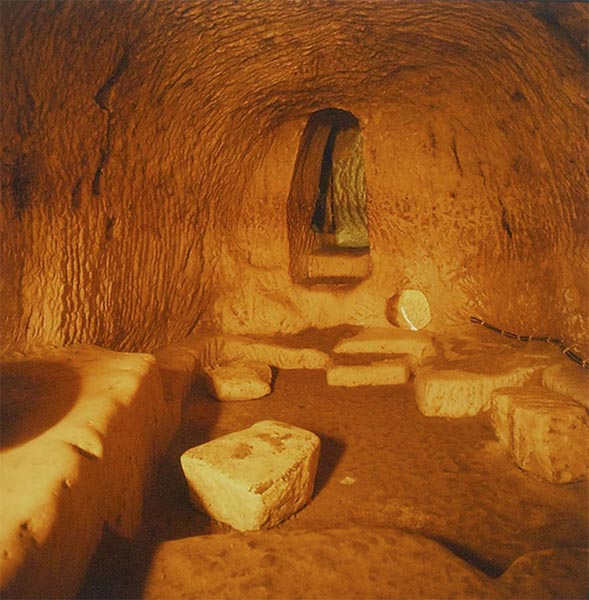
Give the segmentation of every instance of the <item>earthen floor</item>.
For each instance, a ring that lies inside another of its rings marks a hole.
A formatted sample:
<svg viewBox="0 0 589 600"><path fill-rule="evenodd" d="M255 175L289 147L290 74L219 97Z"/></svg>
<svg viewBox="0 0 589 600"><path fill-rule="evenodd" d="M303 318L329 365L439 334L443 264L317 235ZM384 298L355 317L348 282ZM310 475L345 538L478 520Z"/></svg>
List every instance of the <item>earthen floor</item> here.
<svg viewBox="0 0 589 600"><path fill-rule="evenodd" d="M313 502L274 531L289 536L288 550L296 560L297 543L307 580L305 589L312 589L316 557L312 546L331 543L316 535L327 530L347 530L356 541L366 532L366 540L375 539L371 532L396 531L415 533L438 543L490 581L500 576L515 559L528 552L550 548L586 547L588 538L588 483L553 485L518 469L497 443L487 414L461 419L426 418L417 410L411 381L403 386L340 388L326 386L324 371L277 371L272 395L255 401L222 404L210 398L200 383L195 386L184 407L184 422L165 458L157 484L146 505L143 532L134 542L106 536L91 566L80 597L124 598L159 597L153 588L154 557L163 542L188 538L216 540L216 546L207 546L219 556L202 557L204 587L199 583L200 594L187 594L178 583L178 597L210 598L229 597L221 592L236 575L234 564L220 550L225 535L230 549L249 539L250 549L263 540L264 533L239 534L237 541L229 528L210 521L191 507L179 463L180 454L188 448L266 419L275 419L313 431L321 437L322 447ZM262 588L233 590L234 596L279 598L287 584L291 597L307 597L296 592L300 572L291 568L285 573L263 562L255 552L244 552L239 561L240 572L265 573ZM339 548L341 561L379 560L356 543ZM569 583L565 574L554 591L554 597L572 597L584 576L576 572ZM184 577L181 561L172 562L164 577L173 580L175 563L179 581ZM199 552L208 552L206 545L194 546L192 569L198 574ZM329 588L318 586L324 597L329 597ZM373 597L375 590L368 587L364 597ZM282 580L279 588L267 572ZM272 563L272 554L263 555Z"/></svg>

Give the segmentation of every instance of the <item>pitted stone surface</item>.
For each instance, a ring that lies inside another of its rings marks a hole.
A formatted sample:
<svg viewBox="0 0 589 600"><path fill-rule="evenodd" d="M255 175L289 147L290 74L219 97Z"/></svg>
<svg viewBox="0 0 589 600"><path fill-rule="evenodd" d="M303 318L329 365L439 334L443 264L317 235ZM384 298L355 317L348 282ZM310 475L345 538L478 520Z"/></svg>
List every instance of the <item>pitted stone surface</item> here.
<svg viewBox="0 0 589 600"><path fill-rule="evenodd" d="M566 483L587 478L589 467L589 416L586 410L572 399L538 386L520 388L508 388L496 390L493 394L492 420L498 440L509 451L520 468L538 475L554 483Z"/></svg>
<svg viewBox="0 0 589 600"><path fill-rule="evenodd" d="M374 361L367 364L345 364L347 365L334 364L329 366L326 371L326 377L328 385L335 386L345 386L349 387L362 386L397 385L405 383L409 380L410 370L406 361L399 359L390 359L386 360Z"/></svg>
<svg viewBox="0 0 589 600"><path fill-rule="evenodd" d="M533 366L521 366L484 373L450 368L439 369L432 367L427 367L418 371L414 381L417 406L424 416L432 416L458 418L475 415L490 408L491 404L492 392L496 389L502 387L522 385L530 379L538 368Z"/></svg>
<svg viewBox="0 0 589 600"><path fill-rule="evenodd" d="M431 335L426 332L409 331L404 329L390 327L392 328L377 328L365 329L353 336L340 340L333 349L334 353L349 354L408 354L420 359L434 355L435 351Z"/></svg>
<svg viewBox="0 0 589 600"><path fill-rule="evenodd" d="M300 428L275 421L261 421L247 429L227 435L189 450L182 455L181 464L189 487L191 499L195 506L216 520L229 525L238 530L247 531L273 527L289 517L309 502L312 494L319 455L320 441L316 435Z"/></svg>
<svg viewBox="0 0 589 600"><path fill-rule="evenodd" d="M270 368L266 363L251 362L237 362L205 368L209 392L219 401L245 401L260 398L271 393L271 385L272 373Z"/></svg>
<svg viewBox="0 0 589 600"><path fill-rule="evenodd" d="M243 336L229 335L222 335L211 340L207 348L208 360L213 364L214 362L245 361L261 362L282 369L324 369L328 363L329 357L325 352L312 348L294 347L272 341Z"/></svg>

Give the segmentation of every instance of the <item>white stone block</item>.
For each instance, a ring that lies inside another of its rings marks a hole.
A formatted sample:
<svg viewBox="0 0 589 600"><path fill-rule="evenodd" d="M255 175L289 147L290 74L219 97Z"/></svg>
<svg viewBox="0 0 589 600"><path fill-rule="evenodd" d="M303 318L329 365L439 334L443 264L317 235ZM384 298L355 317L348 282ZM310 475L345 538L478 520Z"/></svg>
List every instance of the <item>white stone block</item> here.
<svg viewBox="0 0 589 600"><path fill-rule="evenodd" d="M383 328L365 329L353 336L340 340L333 349L334 352L344 354L408 354L420 359L434 355L435 351L431 335L423 331L412 331L393 327Z"/></svg>
<svg viewBox="0 0 589 600"><path fill-rule="evenodd" d="M475 415L482 411L488 410L491 406L492 392L498 388L525 384L538 368L533 366L512 368L505 371L483 373L466 371L459 369L443 369L439 370L432 367L425 368L418 371L414 381L416 399L419 410L426 416L432 416L457 418Z"/></svg>
<svg viewBox="0 0 589 600"><path fill-rule="evenodd" d="M245 401L260 398L271 393L271 386L272 372L268 365L256 362L235 362L230 364L207 367L205 371L209 392L217 399L221 401Z"/></svg>
<svg viewBox="0 0 589 600"><path fill-rule="evenodd" d="M326 377L328 385L335 386L345 386L349 387L362 386L395 385L407 383L410 375L410 370L408 366L404 361L396 359L375 361L368 364L346 365L331 365L326 371Z"/></svg>
<svg viewBox="0 0 589 600"><path fill-rule="evenodd" d="M319 456L320 440L315 434L300 428L274 421L261 421L247 429L227 435L189 450L182 455L181 462L194 506L219 521L242 531L256 530L275 526L295 513L308 503L312 494Z"/></svg>
<svg viewBox="0 0 589 600"><path fill-rule="evenodd" d="M584 407L589 409L589 372L575 364L571 361L567 361L550 366L542 373L542 384L549 389L553 391L569 397L573 399Z"/></svg>
<svg viewBox="0 0 589 600"><path fill-rule="evenodd" d="M589 467L589 416L586 410L572 399L539 386L521 388L507 388L496 390L493 394L492 420L498 440L510 453L519 467L527 471L532 472L554 483L566 483L587 478Z"/></svg>

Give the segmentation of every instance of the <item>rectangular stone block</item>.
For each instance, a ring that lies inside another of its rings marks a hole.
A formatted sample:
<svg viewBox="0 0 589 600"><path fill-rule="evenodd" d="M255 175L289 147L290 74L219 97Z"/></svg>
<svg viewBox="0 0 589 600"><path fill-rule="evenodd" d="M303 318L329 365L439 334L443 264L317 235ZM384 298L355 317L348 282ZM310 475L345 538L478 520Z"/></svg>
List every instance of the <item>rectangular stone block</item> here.
<svg viewBox="0 0 589 600"><path fill-rule="evenodd" d="M237 362L205 368L205 373L207 377L207 384L209 391L218 401L245 401L260 398L271 393L272 372L268 365L261 363L248 361L250 362Z"/></svg>
<svg viewBox="0 0 589 600"><path fill-rule="evenodd" d="M414 331L390 327L392 328L380 328L366 329L353 336L340 340L333 349L334 353L351 354L408 354L421 359L435 354L433 343L431 335L424 331Z"/></svg>
<svg viewBox="0 0 589 600"><path fill-rule="evenodd" d="M282 369L324 369L330 360L326 352L312 348L303 348L285 345L271 341L264 341L252 338L226 334L217 337L210 341L206 349L207 359L211 364L215 362L222 363L237 360L260 362Z"/></svg>
<svg viewBox="0 0 589 600"><path fill-rule="evenodd" d="M310 279L320 279L341 278L364 279L370 275L372 267L372 262L369 252L363 249L344 249L330 248L315 251L308 256L307 267L307 277Z"/></svg>
<svg viewBox="0 0 589 600"><path fill-rule="evenodd" d="M562 394L571 398L589 410L589 372L570 361L558 363L551 366L544 370L542 374L542 384L549 389L555 392Z"/></svg>
<svg viewBox="0 0 589 600"><path fill-rule="evenodd" d="M518 367L503 371L484 373L473 372L457 369L437 369L429 367L418 371L414 381L417 405L420 411L426 416L432 416L457 418L475 415L482 411L488 410L491 406L492 392L497 388L524 384L533 374L537 369L533 367Z"/></svg>
<svg viewBox="0 0 589 600"><path fill-rule="evenodd" d="M536 474L553 483L565 483L587 478L589 467L589 416L586 410L572 399L538 386L532 386L523 388L505 388L497 390L493 394L492 419L497 438L503 447L509 451L520 468Z"/></svg>
<svg viewBox="0 0 589 600"><path fill-rule="evenodd" d="M181 463L189 487L191 500L195 507L220 522L225 523L238 530L247 531L273 527L292 515L308 503L312 495L320 448L320 440L316 435L303 429L275 421L261 421L247 429L227 435L189 450L182 455Z"/></svg>
<svg viewBox="0 0 589 600"><path fill-rule="evenodd" d="M396 359L389 360L375 361L368 364L346 365L333 365L329 367L326 372L326 377L328 385L335 386L345 386L349 387L362 386L395 385L407 383L410 375L410 370L408 366L404 361Z"/></svg>

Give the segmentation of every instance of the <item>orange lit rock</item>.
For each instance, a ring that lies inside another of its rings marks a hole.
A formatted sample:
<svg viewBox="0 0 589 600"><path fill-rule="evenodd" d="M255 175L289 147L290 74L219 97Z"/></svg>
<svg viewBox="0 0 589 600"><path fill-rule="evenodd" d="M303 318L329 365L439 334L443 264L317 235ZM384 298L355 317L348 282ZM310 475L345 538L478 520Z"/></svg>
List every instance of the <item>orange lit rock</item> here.
<svg viewBox="0 0 589 600"><path fill-rule="evenodd" d="M210 364L227 362L235 360L242 360L260 362L283 369L324 369L330 359L325 352L312 348L296 347L274 342L270 340L264 340L238 336L225 335L214 338L205 351Z"/></svg>
<svg viewBox="0 0 589 600"><path fill-rule="evenodd" d="M408 599L432 598L475 598L479 600L496 600L517 596L517 589L510 595L489 578L434 540L418 535L391 528L368 528L355 526L341 529L297 530L278 528L272 531L251 533L246 536L235 531L227 535L207 535L167 541L157 547L144 589L144 597L148 600L182 597L259 600L263 598L286 599L308 598L327 599L364 599L368 597ZM217 576L213 578L207 575L214 572Z"/></svg>
<svg viewBox="0 0 589 600"><path fill-rule="evenodd" d="M570 398L541 387L497 389L493 395L492 420L498 440L511 454L519 467L536 474L554 483L566 483L587 478L589 469L589 416L586 409Z"/></svg>
<svg viewBox="0 0 589 600"><path fill-rule="evenodd" d="M337 247L319 249L311 253L308 258L307 269L307 279L319 281L365 279L370 275L371 269L371 258L368 251L361 249L341 249Z"/></svg>
<svg viewBox="0 0 589 600"><path fill-rule="evenodd" d="M539 367L529 366L516 366L511 368L503 369L499 367L494 371L485 373L449 368L439 369L432 367L427 367L418 371L414 380L416 399L419 410L426 416L433 416L457 418L475 415L490 408L492 392L499 387L522 385L537 371Z"/></svg>
<svg viewBox="0 0 589 600"><path fill-rule="evenodd" d="M589 373L588 371L569 361L563 362L550 366L542 372L542 384L549 389L555 392L562 394L571 398L589 410Z"/></svg>
<svg viewBox="0 0 589 600"><path fill-rule="evenodd" d="M410 375L410 369L405 361L398 359L374 361L367 364L333 364L328 367L326 371L326 375L327 383L332 386L342 386L351 387L367 385L369 386L388 385L396 385L406 383Z"/></svg>
<svg viewBox="0 0 589 600"><path fill-rule="evenodd" d="M233 363L205 368L209 390L216 399L222 401L244 401L263 397L271 392L271 385L272 373L270 367L264 363L250 362L235 362Z"/></svg>
<svg viewBox="0 0 589 600"><path fill-rule="evenodd" d="M319 455L320 441L316 435L308 431L275 421L262 421L247 429L227 435L191 449L184 453L181 458L182 468L188 483L193 504L216 520L230 525L235 529L246 531L273 527L302 508L311 499Z"/></svg>
<svg viewBox="0 0 589 600"><path fill-rule="evenodd" d="M357 322L360 305L364 324L384 318L383 306L400 285L425 291L432 310L432 330L467 321L471 310L523 333L549 331L580 344L587 339L587 238L586 31L587 7L585 3L471 2L371 2L313 3L249 1L228 8L216 2L65 2L58 11L51 2L2 1L3 59L0 128L4 134L0 228L0 353L81 341L127 350L148 351L188 335L199 324L237 333L299 332L307 327ZM343 107L357 118L365 177L368 238L372 263L371 275L342 299L335 290L321 295L294 282L291 267L313 250L311 223L326 130L318 131L299 173L295 168L306 125L316 111ZM266 314L264 306L281 306Z"/></svg>
<svg viewBox="0 0 589 600"><path fill-rule="evenodd" d="M417 332L409 331L398 328L375 328L362 330L356 335L342 339L334 346L333 352L343 354L408 354L420 359L434 355L435 351L431 335L425 332Z"/></svg>
<svg viewBox="0 0 589 600"><path fill-rule="evenodd" d="M173 402L164 402L159 372L153 355L123 354L89 346L75 346L67 349L49 350L1 365L3 416L0 462L0 505L3 509L0 524L0 560L2 575L2 595L8 597L73 597L76 592L106 524L112 532L131 538L140 525L144 492L159 454L168 444L179 424L179 397Z"/></svg>
<svg viewBox="0 0 589 600"><path fill-rule="evenodd" d="M411 330L420 330L427 326L431 320L431 314L429 304L426 297L421 291L415 290L404 290L389 299L386 306L386 315L388 320L392 325Z"/></svg>

